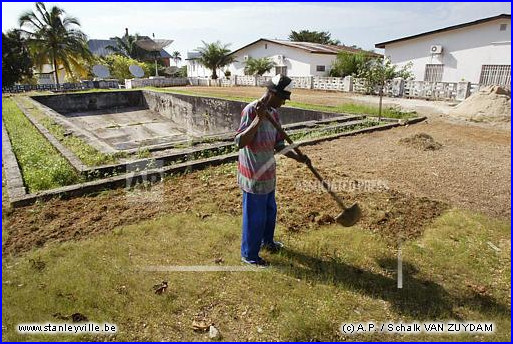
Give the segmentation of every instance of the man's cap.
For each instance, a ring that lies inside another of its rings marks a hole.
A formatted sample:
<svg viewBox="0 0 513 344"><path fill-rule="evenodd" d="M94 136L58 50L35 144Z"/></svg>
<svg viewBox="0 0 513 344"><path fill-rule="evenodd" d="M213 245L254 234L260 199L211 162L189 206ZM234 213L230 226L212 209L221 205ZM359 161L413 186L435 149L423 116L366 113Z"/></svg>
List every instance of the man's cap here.
<svg viewBox="0 0 513 344"><path fill-rule="evenodd" d="M267 84L267 89L277 94L281 98L290 100L290 97L293 84L291 79L289 77L279 74L273 77Z"/></svg>

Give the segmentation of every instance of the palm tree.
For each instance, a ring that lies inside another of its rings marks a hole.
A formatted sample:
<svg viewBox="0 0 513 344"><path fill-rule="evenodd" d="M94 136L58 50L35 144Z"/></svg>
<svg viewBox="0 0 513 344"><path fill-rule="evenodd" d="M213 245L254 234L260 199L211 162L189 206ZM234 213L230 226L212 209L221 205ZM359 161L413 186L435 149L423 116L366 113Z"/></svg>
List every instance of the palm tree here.
<svg viewBox="0 0 513 344"><path fill-rule="evenodd" d="M81 61L91 59L92 55L87 46L87 37L80 29L80 22L74 17L66 16L64 10L54 5L48 12L43 2L35 3L36 11L28 11L21 15L19 19L20 30L27 39L27 43L34 60L34 64L41 69L43 65L48 63L53 65L56 85L59 88L58 71L58 67L62 66L68 74L72 74L73 70L84 71L85 69Z"/></svg>
<svg viewBox="0 0 513 344"><path fill-rule="evenodd" d="M215 80L218 78L216 70L225 66L229 64L234 61L234 57L229 55L230 51L228 48L229 44L224 45L219 41L212 43L201 42L205 45L196 49L200 54L198 61L200 63L206 67L212 70L212 74L211 78Z"/></svg>
<svg viewBox="0 0 513 344"><path fill-rule="evenodd" d="M140 47L135 43L142 38L138 34L132 35L125 34L122 38L118 37L114 37L116 44L115 46L109 45L105 48L112 51L116 54L120 55L134 59L139 60L145 57L149 53Z"/></svg>
<svg viewBox="0 0 513 344"><path fill-rule="evenodd" d="M176 66L177 66L178 62L182 60L181 55L179 51L174 51L171 55L171 56L174 61Z"/></svg>
<svg viewBox="0 0 513 344"><path fill-rule="evenodd" d="M250 75L258 75L260 76L267 72L268 72L273 68L275 67L276 63L270 59L266 57L258 59L250 58L246 61L246 65L244 69L245 74Z"/></svg>

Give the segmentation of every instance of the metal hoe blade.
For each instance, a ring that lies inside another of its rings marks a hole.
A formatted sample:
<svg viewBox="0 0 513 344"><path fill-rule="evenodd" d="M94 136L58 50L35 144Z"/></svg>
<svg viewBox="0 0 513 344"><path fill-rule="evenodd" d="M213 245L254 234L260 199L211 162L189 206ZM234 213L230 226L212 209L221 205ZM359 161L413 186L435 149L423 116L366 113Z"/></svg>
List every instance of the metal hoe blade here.
<svg viewBox="0 0 513 344"><path fill-rule="evenodd" d="M335 221L343 226L348 227L352 226L358 222L362 215L361 210L357 203L355 203L355 204L348 208L347 208L335 218Z"/></svg>

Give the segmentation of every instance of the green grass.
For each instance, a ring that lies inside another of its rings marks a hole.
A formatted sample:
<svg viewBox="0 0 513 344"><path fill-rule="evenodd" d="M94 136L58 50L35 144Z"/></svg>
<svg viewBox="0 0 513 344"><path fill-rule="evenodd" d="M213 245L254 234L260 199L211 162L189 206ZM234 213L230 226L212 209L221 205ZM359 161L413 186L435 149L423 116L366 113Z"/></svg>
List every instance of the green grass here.
<svg viewBox="0 0 513 344"><path fill-rule="evenodd" d="M76 183L80 180L79 175L68 162L35 128L11 99L2 97L2 117L10 138L13 150L20 166L24 181L30 193Z"/></svg>
<svg viewBox="0 0 513 344"><path fill-rule="evenodd" d="M378 116L380 110L376 107L367 105L352 103L348 103L335 106L328 106L312 104L308 104L295 102L290 102L286 104L288 106L311 110L330 112L336 113L351 114L357 114L374 116ZM414 112L403 112L395 108L390 107L382 109L382 117L389 118L402 119L406 119L415 117L418 115Z"/></svg>
<svg viewBox="0 0 513 344"><path fill-rule="evenodd" d="M31 113L36 119L40 123L46 128L65 146L71 151L86 165L91 167L117 163L119 158L126 157L126 153L107 154L99 152L99 151L85 142L84 140L73 135L65 135L67 130L52 119L33 106L26 98L22 97L16 98L25 106L31 109Z"/></svg>
<svg viewBox="0 0 513 344"><path fill-rule="evenodd" d="M276 237L286 242L286 250L278 255L264 254L272 263L271 268L254 272L148 272L141 269L148 266L215 265L214 259L222 258L225 266L239 265L240 217L220 216L216 204L206 204L181 215L167 215L160 218L116 229L110 234L82 241L50 245L17 257L2 257L3 296L2 337L3 341L40 340L193 341L208 340L208 335L192 331L192 321L198 318L214 323L226 341L411 341L510 341L510 224L457 210L447 212L429 227L421 239L403 244L404 289L396 289L396 254L376 235L357 227L341 228L334 225L301 234L288 234L279 226ZM456 319L467 321L493 321L497 329L492 335L396 335L373 333L348 336L339 333L338 328L343 322L421 322ZM120 333L111 338L89 335L67 336L20 335L14 329L18 323L63 322L51 316L56 313L68 315L77 312L85 314L91 322L117 324ZM162 295L155 295L152 285L164 280L169 282L168 291ZM474 286L485 286L486 293L476 294ZM501 251L490 249L488 241L497 246Z"/></svg>
<svg viewBox="0 0 513 344"><path fill-rule="evenodd" d="M152 157L151 156L151 153L148 148L147 150L146 148L144 149L137 149L139 150L135 153L135 157L139 159L148 158Z"/></svg>
<svg viewBox="0 0 513 344"><path fill-rule="evenodd" d="M335 128L324 130L316 130L304 132L300 132L294 133L290 135L291 139L296 142L301 140L305 140L317 138L324 137L345 132L348 132L357 130L367 128L378 125L384 123L380 122L371 120L367 120L362 123L344 127Z"/></svg>

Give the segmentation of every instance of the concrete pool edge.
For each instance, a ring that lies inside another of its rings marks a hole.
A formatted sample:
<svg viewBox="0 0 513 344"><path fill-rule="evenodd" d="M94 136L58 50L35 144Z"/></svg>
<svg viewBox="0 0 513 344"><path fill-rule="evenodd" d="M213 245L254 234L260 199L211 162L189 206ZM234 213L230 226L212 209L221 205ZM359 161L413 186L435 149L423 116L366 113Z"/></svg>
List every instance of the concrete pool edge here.
<svg viewBox="0 0 513 344"><path fill-rule="evenodd" d="M97 193L102 191L130 187L134 184L145 182L158 182L168 175L198 170L208 167L236 161L238 157L238 152L233 153L171 165L160 168L141 171L129 175L125 174L62 187L31 194L9 198L9 202L12 207L20 207L30 205L40 201L45 201L55 198L60 198L67 199ZM328 136L297 142L299 146L313 145L320 142L333 140L345 136L350 136L377 131L386 130L395 127L417 123L425 120L427 117L418 117L401 122L397 120L388 124L369 127L348 132L344 132Z"/></svg>
<svg viewBox="0 0 513 344"><path fill-rule="evenodd" d="M27 194L27 188L25 187L20 167L13 151L9 136L2 118L2 161L3 169L5 173L5 179L6 183L7 193L9 200L18 198L23 197Z"/></svg>
<svg viewBox="0 0 513 344"><path fill-rule="evenodd" d="M125 173L127 164L150 165L155 159L154 157L144 158L136 158L137 153L141 151L131 149L124 151L115 150L100 139L96 138L93 133L69 121L66 116L55 110L67 112L71 111L63 105L54 105L59 99L64 100L64 95L43 95L23 98L29 102L30 106L23 105L21 101L15 100L17 105L37 129L66 159L74 169L88 180L110 176L120 173ZM103 154L113 154L120 151L129 155L126 159L121 158L122 162L93 166L87 165L73 152L65 146L43 125L31 114L33 107L66 130ZM180 151L167 153L156 157L167 165L176 161L180 162L192 156L199 156L211 153L221 154L230 150L232 139L227 139L230 133L225 133L207 136L197 141L190 141L191 147L200 141L202 148L185 148ZM122 93L127 98L133 99L138 98L139 105L144 104L147 94L153 99L157 99L161 96L170 95L178 97L179 101L191 101L191 99L202 99L200 103L223 102L238 109L244 107L246 103L239 101L210 97L175 94L150 90L136 90L138 91L122 92L114 91L100 93L104 98L112 94L118 95ZM292 112L302 118L318 117L318 119L285 124L283 128L292 128L302 123L313 122L319 123L333 121L342 122L342 117L347 121L354 118L364 120L366 116L360 115L333 113L322 111L297 108L286 108L289 118ZM176 147L183 142L159 144L158 147L144 147L149 153ZM78 110L76 106L80 107L84 105L71 102L72 111ZM209 139L215 137L211 144L205 144ZM87 93L87 97L92 97L96 93ZM49 104L42 103L40 99L46 99ZM105 107L105 99L101 104ZM124 101L117 98L117 102Z"/></svg>
<svg viewBox="0 0 513 344"><path fill-rule="evenodd" d="M32 115L30 109L23 105L19 100L14 97L13 99L15 103L25 116L38 131L42 135L48 140L51 144L70 164L77 172L82 173L88 169L88 167L70 150L66 147L43 125ZM30 97L26 97L35 105L34 102Z"/></svg>
<svg viewBox="0 0 513 344"><path fill-rule="evenodd" d="M114 91L110 92L32 96L30 100L34 106L61 125L65 130L82 139L89 145L102 153L110 154L114 153L135 154L141 151L154 151L172 148L181 142L201 140L207 137L217 137L235 132L239 125L241 113L247 103L239 100L148 90L135 90L127 92ZM355 115L291 107L283 107L280 112L280 120L284 126L298 122L325 121L335 117Z"/></svg>

